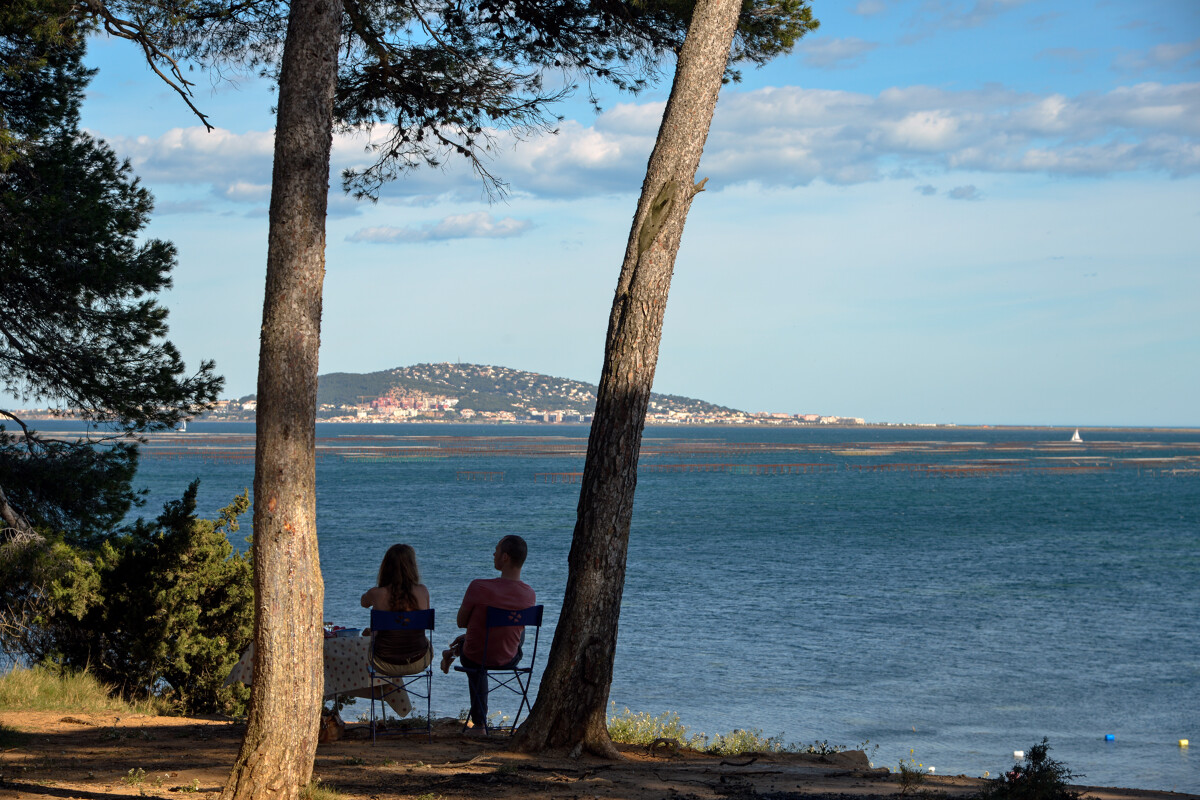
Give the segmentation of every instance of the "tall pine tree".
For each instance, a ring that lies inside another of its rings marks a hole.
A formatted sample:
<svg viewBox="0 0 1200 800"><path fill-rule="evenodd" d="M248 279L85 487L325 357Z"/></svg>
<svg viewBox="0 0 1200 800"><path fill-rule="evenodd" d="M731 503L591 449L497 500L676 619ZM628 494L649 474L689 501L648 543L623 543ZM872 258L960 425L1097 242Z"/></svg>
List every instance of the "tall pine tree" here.
<svg viewBox="0 0 1200 800"><path fill-rule="evenodd" d="M82 66L83 44L79 31L57 29L52 37L13 14L0 18L0 103L4 153L0 168L0 389L29 403L43 402L128 432L167 427L212 405L223 382L207 361L190 377L177 349L165 338L167 312L153 296L169 286L176 249L163 240L137 241L152 209L152 197L106 144L79 130L79 109L91 72ZM82 541L95 540L121 521L135 498L129 486L136 463L136 448L128 443L96 448L88 441L49 440L35 433L10 409L0 408L0 522L10 531L44 527L65 532Z"/></svg>

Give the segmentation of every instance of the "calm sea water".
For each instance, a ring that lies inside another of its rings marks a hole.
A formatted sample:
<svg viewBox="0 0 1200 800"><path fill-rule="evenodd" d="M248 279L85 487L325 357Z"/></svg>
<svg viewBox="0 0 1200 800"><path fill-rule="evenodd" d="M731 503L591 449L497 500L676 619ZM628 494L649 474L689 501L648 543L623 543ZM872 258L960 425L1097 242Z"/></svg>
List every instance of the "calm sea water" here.
<svg viewBox="0 0 1200 800"><path fill-rule="evenodd" d="M1129 459L1200 455L1196 432L1096 431L1073 451L1060 448L1069 431L649 428L646 439L789 444L808 450L647 456L639 480L611 698L619 709L677 713L692 730L711 734L749 726L791 741L867 745L875 764L893 767L909 754L941 774L994 775L1013 764L1012 753L1049 737L1053 754L1091 783L1200 793L1200 665L1200 474ZM538 473L581 471L581 455L526 457L486 454L429 459L320 459L318 466L318 522L328 621L349 626L366 624L357 597L373 583L380 556L395 541L414 544L440 620L438 647L454 636L453 617L469 579L490 574L493 543L506 532L523 534L532 548L525 574L549 612L539 660L543 665L563 591L579 486L538 480ZM150 490L148 516L199 476L201 510L209 515L253 481L251 461L223 461L186 454L176 459L144 457L137 482ZM317 435L354 441L354 436L587 436L583 427L321 425ZM1027 469L968 476L862 467L890 463L1019 463L1041 467L1086 464L1089 456L1121 467L1101 470ZM720 472L649 471L654 463L823 463L825 471L767 475L727 466ZM435 679L435 713L454 715L467 706L465 682L453 674ZM193 424L190 433L252 432L251 426ZM465 479L464 471L504 473L491 481Z"/></svg>

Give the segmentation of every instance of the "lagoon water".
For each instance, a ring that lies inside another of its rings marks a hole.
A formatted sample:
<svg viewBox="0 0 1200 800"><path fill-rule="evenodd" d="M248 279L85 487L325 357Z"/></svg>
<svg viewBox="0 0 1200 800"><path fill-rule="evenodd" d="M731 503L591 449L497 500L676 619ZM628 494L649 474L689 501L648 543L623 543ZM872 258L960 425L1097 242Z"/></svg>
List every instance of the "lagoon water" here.
<svg viewBox="0 0 1200 800"><path fill-rule="evenodd" d="M646 443L690 443L693 448L647 448L640 472L611 698L618 710L676 712L693 731L711 734L749 726L791 742L864 743L875 764L892 767L910 756L941 774L995 775L1045 736L1057 756L1089 784L1200 792L1200 689L1200 434L1168 431L1083 431L1085 445L1064 451L1062 430L650 428ZM447 457L364 457L335 449L395 437L542 437L587 438L584 426L319 425L326 455L318 461L318 522L328 621L350 627L366 624L357 597L372 584L383 550L398 540L414 544L439 617L438 648L454 636L453 618L468 580L490 572L493 543L510 531L527 537L532 552L524 574L548 609L538 661L544 666L563 591L579 486L538 475L582 470L579 448L554 456L449 449ZM198 449L158 458L148 446L136 481L150 492L142 515L152 516L193 478L201 478L200 511L208 516L253 481L251 460L207 457ZM435 678L434 713L455 715L467 705L465 682L453 673ZM254 431L251 425L194 423L175 445L197 434ZM749 464L822 463L823 470L763 475ZM722 464L711 471L651 470L666 464Z"/></svg>

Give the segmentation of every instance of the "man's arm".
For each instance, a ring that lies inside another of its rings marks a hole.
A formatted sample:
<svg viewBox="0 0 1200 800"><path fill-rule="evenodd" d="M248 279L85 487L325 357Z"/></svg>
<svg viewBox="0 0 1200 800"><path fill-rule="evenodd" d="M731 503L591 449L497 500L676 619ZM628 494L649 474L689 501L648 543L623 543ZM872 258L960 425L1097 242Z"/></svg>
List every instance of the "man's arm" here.
<svg viewBox="0 0 1200 800"><path fill-rule="evenodd" d="M476 604L473 590L475 585L473 580L465 594L463 600L457 613L456 621L457 627L467 629L472 611Z"/></svg>

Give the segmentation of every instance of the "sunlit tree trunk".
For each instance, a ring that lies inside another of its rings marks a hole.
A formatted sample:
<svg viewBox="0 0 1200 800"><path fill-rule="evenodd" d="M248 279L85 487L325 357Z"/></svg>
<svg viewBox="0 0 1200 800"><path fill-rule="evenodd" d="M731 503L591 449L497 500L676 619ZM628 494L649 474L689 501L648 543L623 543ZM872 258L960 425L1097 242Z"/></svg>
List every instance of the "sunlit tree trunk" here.
<svg viewBox="0 0 1200 800"><path fill-rule="evenodd" d="M609 322L604 361L586 459L569 562L569 572L563 609L533 712L517 733L515 746L521 749L568 748L610 757L618 756L607 732L606 713L612 674L640 447L657 360L664 315L675 259L692 199L704 184L692 186L713 114L741 8L741 0L699 0L679 58L672 90L649 164L627 246Z"/></svg>
<svg viewBox="0 0 1200 800"><path fill-rule="evenodd" d="M327 204L334 96L342 0L298 0L291 5L280 78L270 213L266 285L258 378L253 547L256 613L255 641L256 659L247 730L238 757L222 794L223 799L296 798L310 779L316 748L323 679L322 646L323 586L319 567L315 515L315 419Z"/></svg>

